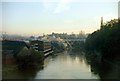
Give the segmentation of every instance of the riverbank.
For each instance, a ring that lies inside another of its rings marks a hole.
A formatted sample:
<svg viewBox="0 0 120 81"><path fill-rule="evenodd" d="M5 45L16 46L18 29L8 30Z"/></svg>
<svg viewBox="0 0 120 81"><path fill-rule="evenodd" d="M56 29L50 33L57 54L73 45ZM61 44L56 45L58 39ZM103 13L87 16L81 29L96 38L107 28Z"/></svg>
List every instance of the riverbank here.
<svg viewBox="0 0 120 81"><path fill-rule="evenodd" d="M19 69L17 65L4 65L2 68L2 79L28 79L32 77L34 78L35 75L37 71L41 70L42 69L44 68L40 66L42 65L35 66L31 66L21 69Z"/></svg>
<svg viewBox="0 0 120 81"><path fill-rule="evenodd" d="M7 79L9 74L10 73L11 73L18 70L17 65L3 65L2 68L2 79Z"/></svg>

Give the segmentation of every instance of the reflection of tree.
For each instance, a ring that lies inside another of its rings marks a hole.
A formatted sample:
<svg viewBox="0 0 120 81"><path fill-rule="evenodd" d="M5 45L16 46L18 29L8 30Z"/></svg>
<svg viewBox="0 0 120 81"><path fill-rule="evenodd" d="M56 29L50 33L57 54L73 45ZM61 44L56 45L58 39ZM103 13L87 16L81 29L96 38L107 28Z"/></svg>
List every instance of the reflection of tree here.
<svg viewBox="0 0 120 81"><path fill-rule="evenodd" d="M25 69L18 70L17 68L14 68L14 66L7 66L8 69L5 73L5 70L2 74L3 76L2 77L3 81L4 81L5 78L5 81L11 81L9 80L13 81L17 81L18 80L19 81L18 79L22 79L20 80L21 81L21 80L24 81L31 81L28 79L34 79L35 78L38 71L42 69L41 67L31 66ZM6 68L6 67L5 66L5 68Z"/></svg>
<svg viewBox="0 0 120 81"><path fill-rule="evenodd" d="M18 76L22 77L22 79L34 79L38 71L41 70L42 68L38 68L38 67L37 68L33 66L33 67L29 67L28 69L22 71L19 71L19 75ZM21 79L21 78L20 78Z"/></svg>
<svg viewBox="0 0 120 81"><path fill-rule="evenodd" d="M84 62L83 61L85 60L85 57L84 52L77 52L77 53L72 51L69 53L72 60L75 61L79 62L80 64Z"/></svg>
<svg viewBox="0 0 120 81"><path fill-rule="evenodd" d="M102 81L102 79L120 79L119 76L120 78L120 61L116 60L117 61L112 61L104 59L104 60L100 62L99 59L93 59L92 57L96 56L95 55L94 53L92 56L89 54L87 55L86 53L86 61L91 67L91 72L96 75L100 75L99 76L101 80Z"/></svg>

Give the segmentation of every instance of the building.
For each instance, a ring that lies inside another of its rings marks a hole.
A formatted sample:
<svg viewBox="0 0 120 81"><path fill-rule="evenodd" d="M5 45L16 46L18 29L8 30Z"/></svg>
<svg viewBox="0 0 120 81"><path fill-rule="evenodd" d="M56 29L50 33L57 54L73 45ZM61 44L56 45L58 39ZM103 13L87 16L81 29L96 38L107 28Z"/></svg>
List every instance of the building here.
<svg viewBox="0 0 120 81"><path fill-rule="evenodd" d="M15 63L15 59L17 58L15 58L18 53L25 47L29 48L29 47L25 42L21 41L17 41L7 40L3 40L2 43L2 60L3 64L14 64Z"/></svg>
<svg viewBox="0 0 120 81"><path fill-rule="evenodd" d="M44 41L34 40L30 42L30 47L34 48L36 50L44 53L44 56L46 56L52 53L53 51L51 46L51 42L47 41Z"/></svg>

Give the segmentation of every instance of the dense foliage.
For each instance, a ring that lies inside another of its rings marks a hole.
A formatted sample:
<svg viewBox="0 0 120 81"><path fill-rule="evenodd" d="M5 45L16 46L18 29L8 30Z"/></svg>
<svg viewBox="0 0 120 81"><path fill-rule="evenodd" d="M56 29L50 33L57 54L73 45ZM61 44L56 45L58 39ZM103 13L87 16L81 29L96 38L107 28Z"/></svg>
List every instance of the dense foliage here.
<svg viewBox="0 0 120 81"><path fill-rule="evenodd" d="M103 57L107 58L111 59L109 58L114 59L116 57L120 56L119 52L120 48L120 23L119 21L115 22L115 20L111 20L111 21L106 23L101 29L96 31L89 35L88 36L86 40L85 47L85 48L87 51L91 51L93 52L95 51L100 52Z"/></svg>
<svg viewBox="0 0 120 81"><path fill-rule="evenodd" d="M59 53L64 51L65 49L65 47L63 43L61 42L55 41L51 43L52 48L54 52L55 53Z"/></svg>
<svg viewBox="0 0 120 81"><path fill-rule="evenodd" d="M44 58L44 54L31 48L30 49L24 48L17 54L16 61L18 65L20 69L21 68L28 66L39 65L37 64L42 65L44 61L43 62Z"/></svg>
<svg viewBox="0 0 120 81"><path fill-rule="evenodd" d="M84 41L79 42L81 41L75 41L74 43L73 41L72 47L72 51L75 52L79 52L84 51Z"/></svg>

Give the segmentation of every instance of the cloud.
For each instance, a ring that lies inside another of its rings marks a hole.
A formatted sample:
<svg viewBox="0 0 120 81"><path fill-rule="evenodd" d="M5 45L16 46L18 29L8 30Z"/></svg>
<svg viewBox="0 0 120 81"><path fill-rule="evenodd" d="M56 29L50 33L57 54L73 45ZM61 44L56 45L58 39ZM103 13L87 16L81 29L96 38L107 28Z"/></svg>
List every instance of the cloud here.
<svg viewBox="0 0 120 81"><path fill-rule="evenodd" d="M67 6L65 7L60 7L56 8L54 12L52 13L54 14L58 14L62 12L66 11L70 9L71 8Z"/></svg>
<svg viewBox="0 0 120 81"><path fill-rule="evenodd" d="M67 5L71 2L73 1L71 0L61 0L55 9L53 13L56 14L58 14L62 12L66 11L70 9L70 5Z"/></svg>
<svg viewBox="0 0 120 81"><path fill-rule="evenodd" d="M71 2L73 1L71 0L55 0L57 1L51 0L44 0L42 1L44 9L53 13L54 14L58 14L62 12L64 12L70 9L70 5L67 5Z"/></svg>
<svg viewBox="0 0 120 81"><path fill-rule="evenodd" d="M57 14L70 10L70 5L71 7L70 3L75 3L88 2L86 3L91 2L111 2L109 1L113 2L117 2L119 0L114 1L116 0L105 0L107 1L103 0L99 0L101 1L95 0L40 0L43 2L43 6L45 9L45 10L49 11L54 14Z"/></svg>
<svg viewBox="0 0 120 81"><path fill-rule="evenodd" d="M48 0L44 0L42 1L44 9L47 10L53 9L52 8L53 6L51 1L50 3Z"/></svg>

